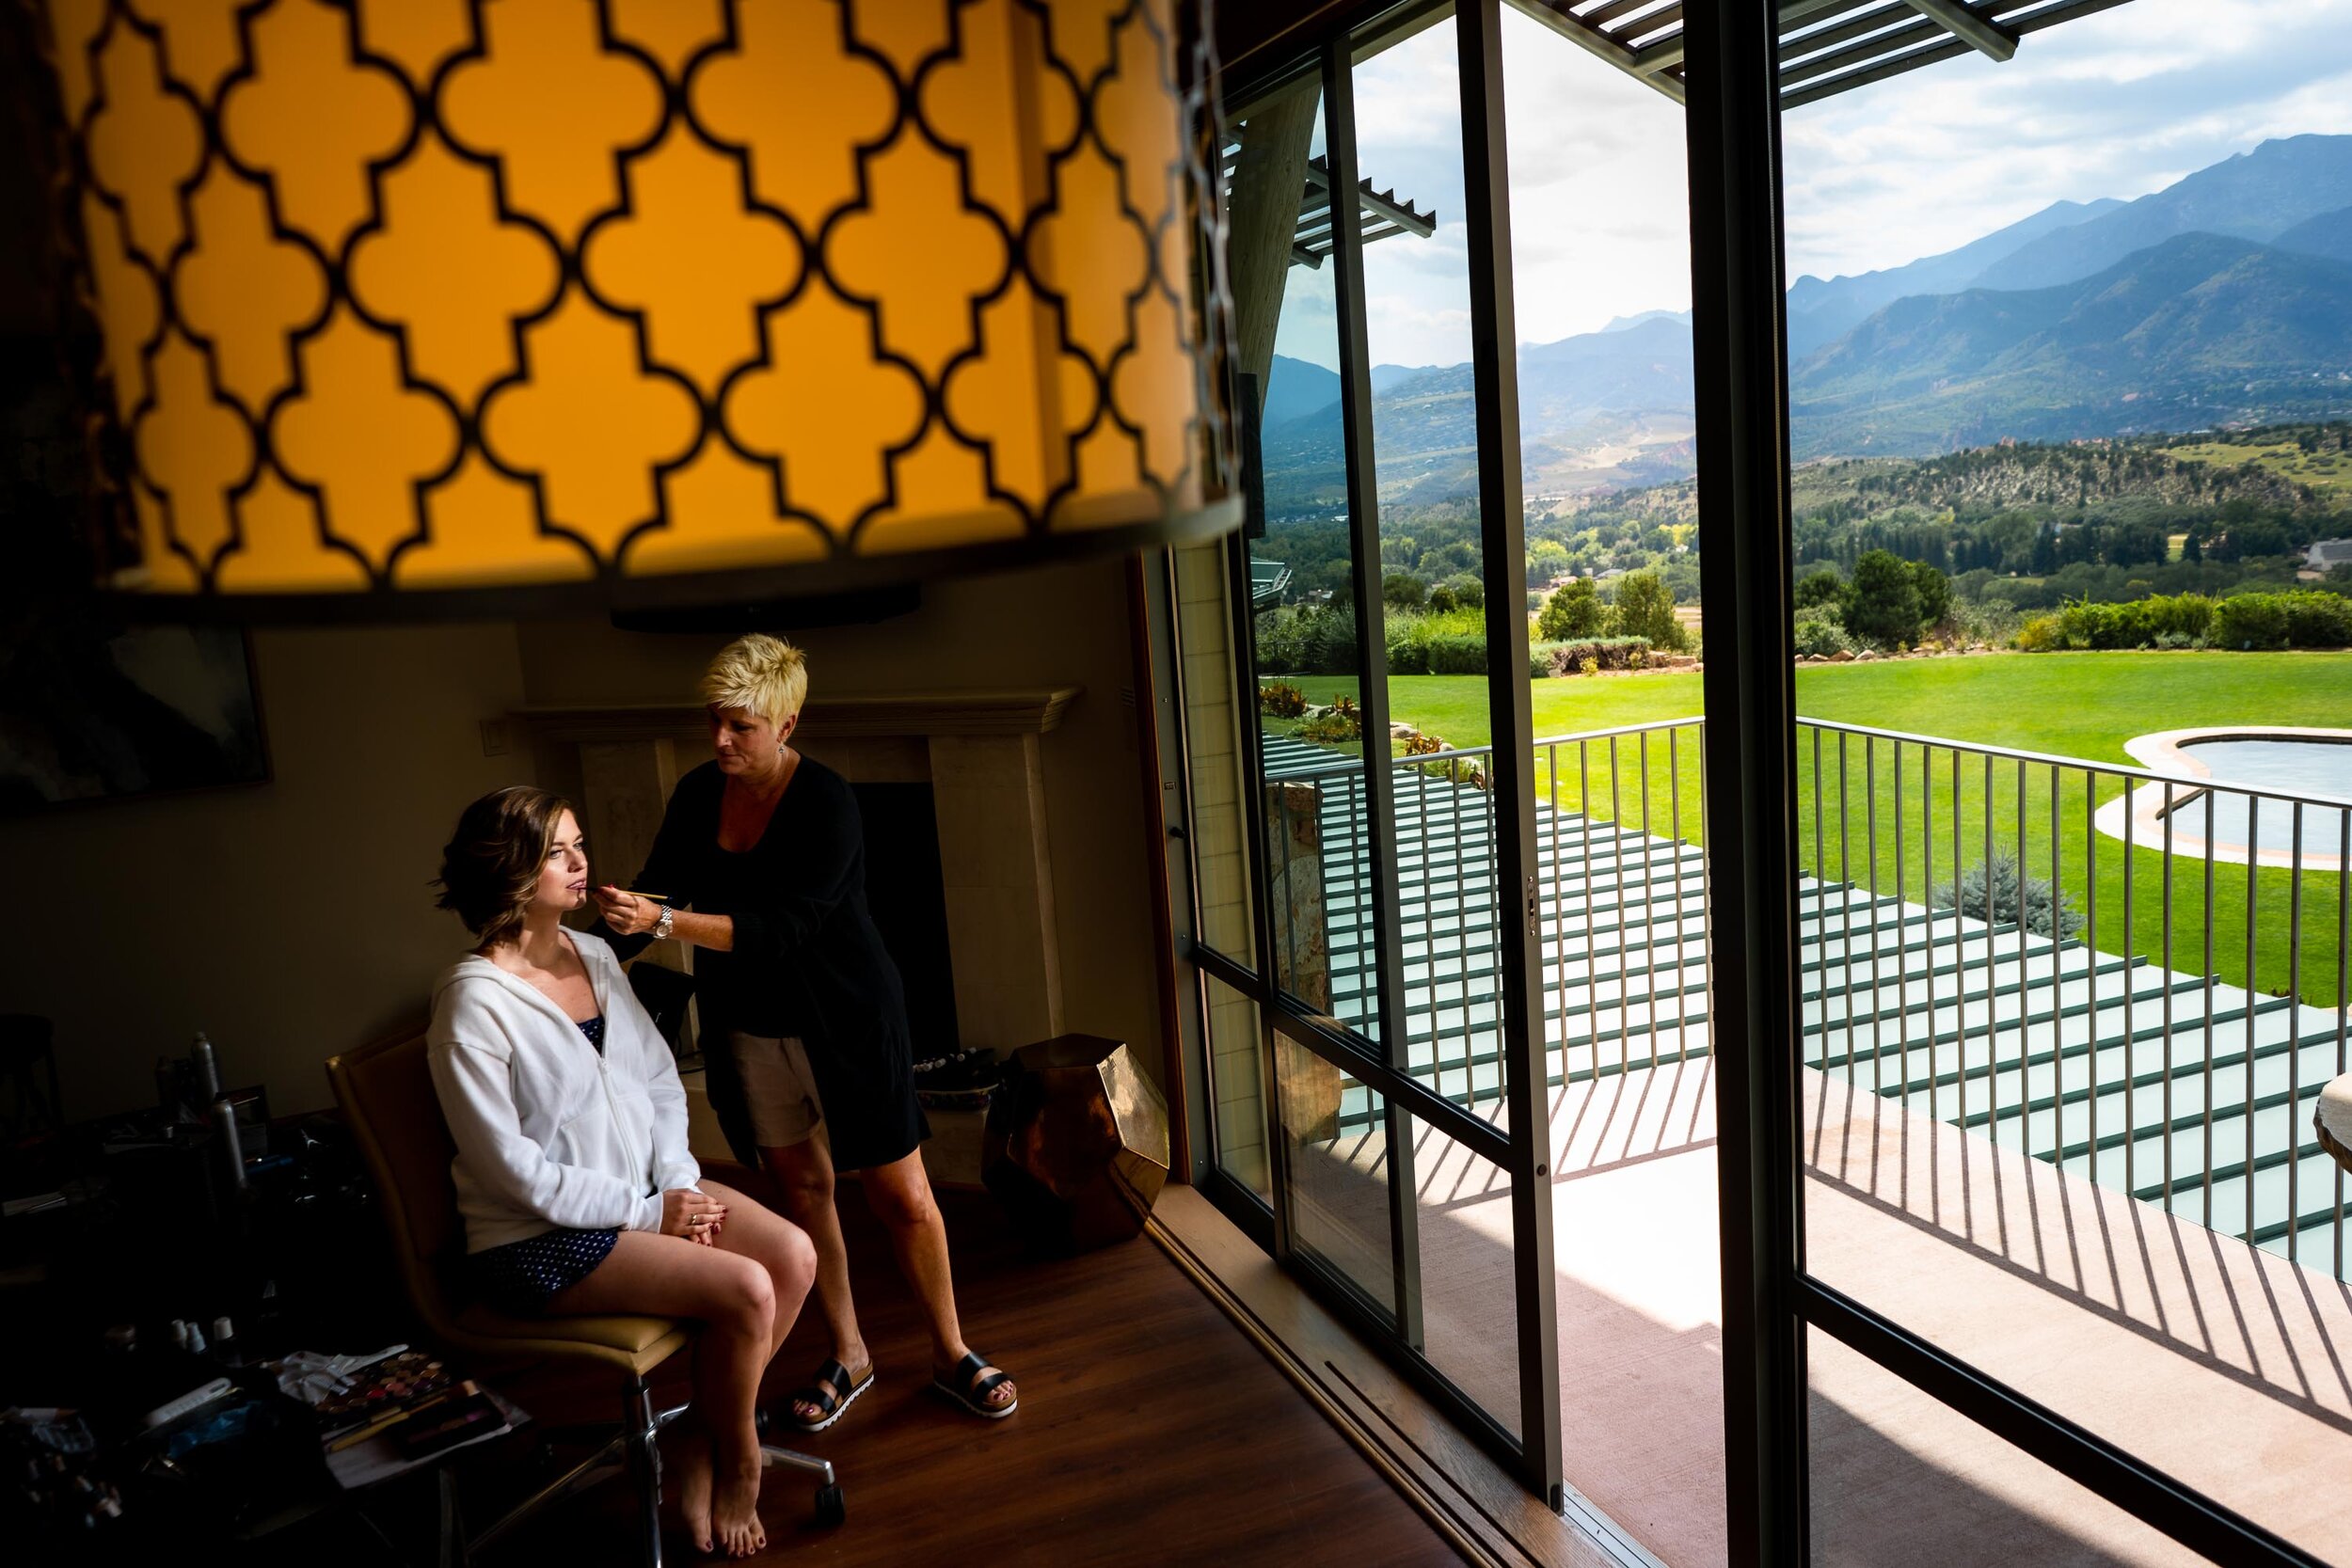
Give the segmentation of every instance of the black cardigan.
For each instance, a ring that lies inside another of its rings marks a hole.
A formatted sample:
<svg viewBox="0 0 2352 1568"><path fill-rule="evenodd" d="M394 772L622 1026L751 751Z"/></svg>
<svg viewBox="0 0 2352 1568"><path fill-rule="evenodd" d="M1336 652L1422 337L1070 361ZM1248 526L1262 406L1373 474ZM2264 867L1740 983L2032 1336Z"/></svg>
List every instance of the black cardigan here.
<svg viewBox="0 0 2352 1568"><path fill-rule="evenodd" d="M803 754L759 842L746 851L725 851L717 843L724 774L707 762L678 781L636 887L668 895L673 906L733 919L733 951L697 950L694 956L707 1087L731 1146L746 1164L757 1164L749 1116L727 1033L799 1037L807 1050L835 1166L853 1170L890 1163L912 1151L930 1132L913 1088L911 1039L900 976L867 912L863 830L854 794L839 774ZM632 956L651 940L643 935L615 941L623 957Z"/></svg>

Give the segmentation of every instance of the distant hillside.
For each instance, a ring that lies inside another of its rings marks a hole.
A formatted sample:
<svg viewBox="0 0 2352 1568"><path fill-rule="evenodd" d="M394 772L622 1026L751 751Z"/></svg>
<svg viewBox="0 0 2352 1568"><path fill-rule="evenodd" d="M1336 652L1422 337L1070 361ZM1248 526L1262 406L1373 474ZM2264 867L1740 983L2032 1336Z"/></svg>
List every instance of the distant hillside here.
<svg viewBox="0 0 2352 1568"><path fill-rule="evenodd" d="M2289 252L2313 255L2352 262L2352 207L2346 207L2302 221L2280 235L2272 243L2275 248Z"/></svg>
<svg viewBox="0 0 2352 1568"><path fill-rule="evenodd" d="M1879 451L1915 453L2012 438L2043 439L2277 420L2328 413L2352 403L2352 265L2207 234L2176 236L2079 282L2047 289L1914 297L1889 307L1791 371L1791 445L1797 455Z"/></svg>
<svg viewBox="0 0 2352 1568"><path fill-rule="evenodd" d="M2027 291L2075 281L2109 268L2128 256L2182 234L2202 232L2267 243L2307 218L2352 204L2352 137L2312 135L2267 141L2097 218L2053 232L2017 249L1968 281L1975 288Z"/></svg>
<svg viewBox="0 0 2352 1568"><path fill-rule="evenodd" d="M1825 281L1810 276L1799 277L1787 294L1788 350L1792 359L1802 359L1901 297L1956 292L1970 285L1987 268L2052 230L2074 225L2122 207L2122 201L2105 198L2090 203L2059 201L2022 220L1955 249L1899 266L1853 277L1841 276Z"/></svg>
<svg viewBox="0 0 2352 1568"><path fill-rule="evenodd" d="M1263 427L1276 427L1335 404L1341 395L1341 381L1337 372L1313 363L1278 355L1274 358L1260 411Z"/></svg>

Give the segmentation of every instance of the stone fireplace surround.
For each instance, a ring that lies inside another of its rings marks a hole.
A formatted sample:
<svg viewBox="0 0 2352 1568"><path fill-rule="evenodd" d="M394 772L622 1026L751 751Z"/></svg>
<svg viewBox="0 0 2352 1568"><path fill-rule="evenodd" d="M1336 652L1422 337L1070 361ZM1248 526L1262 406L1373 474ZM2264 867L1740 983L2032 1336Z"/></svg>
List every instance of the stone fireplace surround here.
<svg viewBox="0 0 2352 1568"><path fill-rule="evenodd" d="M933 793L959 1036L963 1046L1009 1050L1066 1032L1041 744L1084 689L1065 686L812 697L803 713L794 746L856 783L924 783ZM533 752L539 780L580 803L596 859L615 877L630 875L644 861L675 780L709 757L706 713L691 704L524 706L510 717ZM682 944L665 942L647 951L651 960L691 969Z"/></svg>

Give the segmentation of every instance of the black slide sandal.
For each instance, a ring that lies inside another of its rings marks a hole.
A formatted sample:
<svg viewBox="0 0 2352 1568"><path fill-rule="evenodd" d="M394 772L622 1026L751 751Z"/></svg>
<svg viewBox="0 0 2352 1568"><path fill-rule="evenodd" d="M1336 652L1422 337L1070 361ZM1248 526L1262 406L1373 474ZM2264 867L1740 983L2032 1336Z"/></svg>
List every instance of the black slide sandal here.
<svg viewBox="0 0 2352 1568"><path fill-rule="evenodd" d="M801 1433L812 1433L823 1431L834 1423L875 1381L875 1373L870 1366L864 1379L852 1385L848 1370L836 1360L829 1357L818 1367L814 1383L793 1392L788 1400L787 1419L789 1425ZM817 1405L823 1413L814 1420L803 1419L791 1406L803 1402Z"/></svg>
<svg viewBox="0 0 2352 1568"><path fill-rule="evenodd" d="M1018 1397L1000 1408L984 1403L986 1395L1001 1384L1010 1381L1009 1375L999 1369L984 1377L980 1375L990 1364L976 1353L968 1353L951 1371L935 1377L932 1386L935 1391L976 1416L985 1419L1000 1419L1012 1414L1019 1406Z"/></svg>

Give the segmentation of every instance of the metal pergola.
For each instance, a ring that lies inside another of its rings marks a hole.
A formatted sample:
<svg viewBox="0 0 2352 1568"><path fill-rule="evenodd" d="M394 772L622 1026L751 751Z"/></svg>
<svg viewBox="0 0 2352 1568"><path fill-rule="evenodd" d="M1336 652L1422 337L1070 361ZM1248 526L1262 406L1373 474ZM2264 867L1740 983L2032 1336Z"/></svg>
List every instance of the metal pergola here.
<svg viewBox="0 0 2352 1568"><path fill-rule="evenodd" d="M1778 7L1780 107L1801 106L1851 88L1976 51L1998 61L2011 58L2025 35L2122 4L2124 0L1998 0L1972 5L1963 0L1782 0ZM1684 0L1513 0L1516 8L1679 103L1685 100Z"/></svg>
<svg viewBox="0 0 2352 1568"><path fill-rule="evenodd" d="M1309 159L1297 224L1291 253L1293 263L1320 269L1332 250L1334 227L1330 172L1327 154ZM1375 191L1369 177L1357 182L1360 243L1367 244L1406 232L1427 238L1435 232L1437 213L1420 209L1411 199L1398 199L1393 190ZM1242 149L1238 136L1228 136L1222 150L1224 181L1229 190Z"/></svg>

